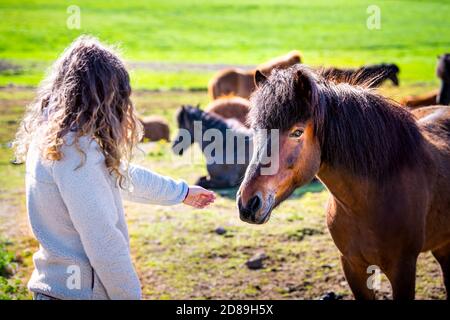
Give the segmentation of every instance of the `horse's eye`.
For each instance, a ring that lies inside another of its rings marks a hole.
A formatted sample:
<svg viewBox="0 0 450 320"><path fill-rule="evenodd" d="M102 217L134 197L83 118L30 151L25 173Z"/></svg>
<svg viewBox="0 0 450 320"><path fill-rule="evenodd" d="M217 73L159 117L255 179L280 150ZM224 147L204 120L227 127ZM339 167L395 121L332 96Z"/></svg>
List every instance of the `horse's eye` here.
<svg viewBox="0 0 450 320"><path fill-rule="evenodd" d="M298 138L301 137L302 133L303 135L303 131L299 129L298 129L294 131L290 134L290 137Z"/></svg>

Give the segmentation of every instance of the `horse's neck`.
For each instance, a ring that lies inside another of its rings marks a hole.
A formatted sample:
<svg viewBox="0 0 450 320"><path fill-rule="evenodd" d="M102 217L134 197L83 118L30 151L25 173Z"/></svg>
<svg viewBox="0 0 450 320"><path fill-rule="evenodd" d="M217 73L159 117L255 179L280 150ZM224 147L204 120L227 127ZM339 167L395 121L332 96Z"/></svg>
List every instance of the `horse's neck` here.
<svg viewBox="0 0 450 320"><path fill-rule="evenodd" d="M353 208L357 208L363 206L364 199L368 199L367 198L371 184L369 180L364 178L357 178L353 175L345 172L345 171L336 169L323 163L317 175L330 192L336 201L350 212Z"/></svg>
<svg viewBox="0 0 450 320"><path fill-rule="evenodd" d="M194 140L200 147L208 163L214 163L219 159L217 154L212 155L210 151L205 153L205 148L212 143L216 143L214 149L218 152L217 148L220 148L223 153L223 157L227 157L228 148L232 148L234 155L239 157L243 154L236 155L240 152L244 152L244 156L247 162L249 161L253 149L252 132L248 129L244 127L240 127L236 123L236 127L228 125L229 124L213 118L207 117L196 120L202 122L201 131L201 135L194 135ZM222 139L222 144L217 145L217 141L203 141L204 133L210 129L214 129L220 132ZM241 141L245 141L243 145L239 145ZM234 142L236 137L238 140L237 144ZM232 138L233 142L232 142L227 140ZM225 162L225 158L220 160ZM240 163L241 160L235 160Z"/></svg>
<svg viewBox="0 0 450 320"><path fill-rule="evenodd" d="M450 103L450 81L448 80L442 80L441 82L441 86L440 91L438 95L437 103L443 105L449 105Z"/></svg>
<svg viewBox="0 0 450 320"><path fill-rule="evenodd" d="M209 130L210 129L216 129L220 131L225 139L226 127L226 125L223 126L223 129L221 126L217 126L218 121L216 119L209 117L205 116L205 114L201 114L198 118L193 121L200 121L201 123L201 134L200 136L196 135L194 135L194 139L196 143L198 143L202 150L203 152L208 143L204 144L203 138L205 131Z"/></svg>

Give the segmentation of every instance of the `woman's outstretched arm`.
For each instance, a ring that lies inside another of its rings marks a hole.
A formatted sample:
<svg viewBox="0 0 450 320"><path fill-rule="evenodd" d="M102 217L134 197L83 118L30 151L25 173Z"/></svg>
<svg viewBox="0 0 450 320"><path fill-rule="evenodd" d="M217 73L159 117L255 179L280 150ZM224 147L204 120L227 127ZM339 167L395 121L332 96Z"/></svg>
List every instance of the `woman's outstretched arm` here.
<svg viewBox="0 0 450 320"><path fill-rule="evenodd" d="M129 170L129 174L132 184L128 191L121 188L121 192L124 199L135 202L163 205L172 205L184 202L184 203L198 208L202 208L214 201L215 197L214 193L197 186L189 187L184 181L176 181L168 177L160 175L140 166L134 165L130 165Z"/></svg>

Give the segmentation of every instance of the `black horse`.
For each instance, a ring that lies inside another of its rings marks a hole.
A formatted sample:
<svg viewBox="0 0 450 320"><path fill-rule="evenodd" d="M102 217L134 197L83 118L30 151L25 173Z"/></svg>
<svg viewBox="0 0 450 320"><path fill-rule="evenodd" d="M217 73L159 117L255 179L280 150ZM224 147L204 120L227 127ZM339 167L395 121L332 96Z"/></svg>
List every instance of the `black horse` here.
<svg viewBox="0 0 450 320"><path fill-rule="evenodd" d="M342 69L333 67L320 69L319 72L325 79L337 82L348 82L352 84L363 84L367 87L378 87L389 78L395 86L399 86L399 80L397 75L401 69L395 64L382 64L370 65L358 68Z"/></svg>
<svg viewBox="0 0 450 320"><path fill-rule="evenodd" d="M441 85L440 90L437 97L437 104L444 105L450 105L450 54L448 53L440 56L437 58L439 59L436 71L437 75L441 80Z"/></svg>
<svg viewBox="0 0 450 320"><path fill-rule="evenodd" d="M220 189L238 186L242 180L251 157L252 145L252 132L238 121L234 119L224 119L217 115L206 112L197 107L187 106L182 106L177 113L177 122L179 129L177 136L174 141L172 147L173 152L178 155L182 155L194 142L198 143L206 159L206 165L209 176L204 176L198 179L196 184L206 188Z"/></svg>

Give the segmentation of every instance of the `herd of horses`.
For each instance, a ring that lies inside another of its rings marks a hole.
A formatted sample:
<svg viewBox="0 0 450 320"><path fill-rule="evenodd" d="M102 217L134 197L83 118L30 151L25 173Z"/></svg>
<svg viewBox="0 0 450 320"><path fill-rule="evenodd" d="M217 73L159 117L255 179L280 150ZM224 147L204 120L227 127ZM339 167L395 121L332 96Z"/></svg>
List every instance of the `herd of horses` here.
<svg viewBox="0 0 450 320"><path fill-rule="evenodd" d="M213 128L223 133L230 130L238 136L245 136L246 163L232 164L206 159L208 175L200 178L196 183L207 188L225 188L239 186L236 200L241 219L249 223L260 224L267 222L274 208L290 196L295 189L309 183L316 176L331 193L327 209L327 224L333 239L341 254L342 267L353 294L358 299L375 299L375 293L367 285L368 267L375 265L385 273L391 284L394 299L413 299L415 294L416 261L420 252L431 251L441 267L448 298L450 293L450 106L450 54L440 55L437 67L437 75L441 81L441 89L423 97L407 97L399 103L384 97L372 89L388 79L395 85L399 85L398 68L395 64L383 64L352 69L325 68L313 69L304 65L298 52L294 51L282 57L277 58L252 70L226 69L215 75L209 84L210 105L204 110L191 106L182 106L177 113L177 126L191 133L190 145L198 142L205 155L208 144L201 138L206 130ZM268 137L258 137L258 129L277 129L279 133L279 155L276 159L278 170L275 174L266 175L262 173L265 166L260 157L273 141ZM176 148L183 138L179 132L171 148L180 156L184 149ZM197 139L193 133L195 122L201 123L202 134Z"/></svg>

